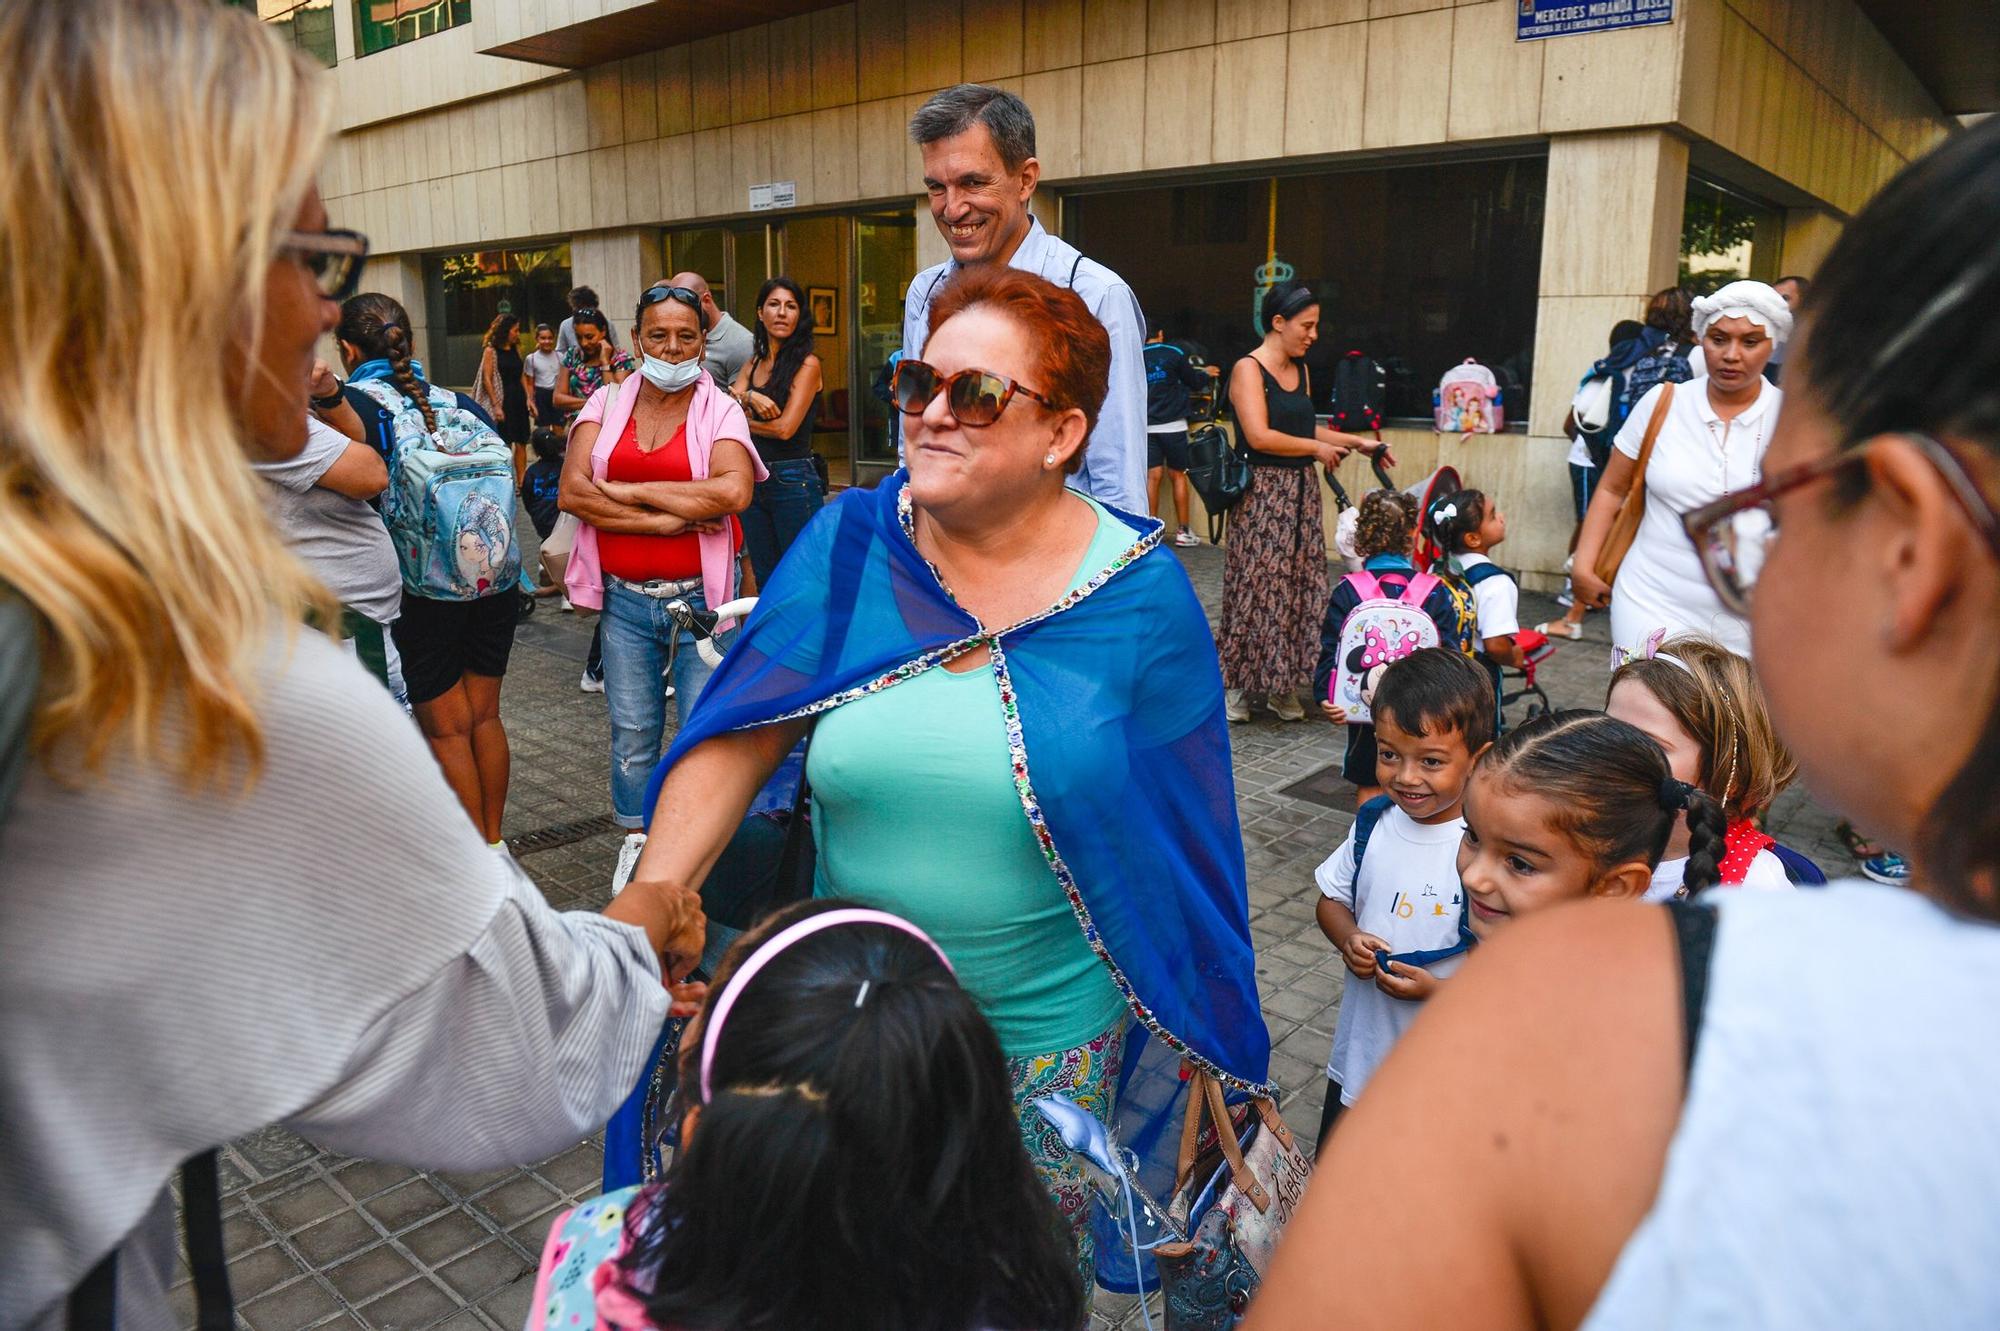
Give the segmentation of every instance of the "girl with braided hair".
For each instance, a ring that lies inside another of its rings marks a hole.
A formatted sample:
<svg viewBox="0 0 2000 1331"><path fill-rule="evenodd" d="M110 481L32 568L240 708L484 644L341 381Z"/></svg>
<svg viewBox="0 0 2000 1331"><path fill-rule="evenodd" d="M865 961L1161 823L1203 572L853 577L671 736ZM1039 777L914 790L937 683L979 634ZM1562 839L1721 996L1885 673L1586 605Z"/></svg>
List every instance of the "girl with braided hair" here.
<svg viewBox="0 0 2000 1331"><path fill-rule="evenodd" d="M464 599L440 599L411 586L406 566L402 613L390 630L402 663L411 708L447 780L490 846L503 848L500 827L509 782L510 752L499 709L500 687L510 656L517 613L515 579L497 572L520 567L509 510L504 516L480 510L463 526L481 539L459 541L454 556L467 593ZM343 302L335 332L349 376L345 393L363 422L367 442L391 462L389 502L403 481L393 461L395 439L382 402L357 385L384 379L415 407L430 434L439 432L438 407L447 395L434 392L412 350L409 316L399 302L383 293L362 293ZM450 394L456 406L493 429L493 421L469 396Z"/></svg>
<svg viewBox="0 0 2000 1331"><path fill-rule="evenodd" d="M1662 746L1638 728L1603 713L1569 709L1538 718L1502 736L1480 758L1464 796L1465 832L1458 859L1473 934L1483 940L1513 917L1583 898L1634 899L1643 897L1684 813L1689 842L1684 894L1714 885L1725 846L1723 810L1702 789L1676 778Z"/></svg>
<svg viewBox="0 0 2000 1331"><path fill-rule="evenodd" d="M1645 732L1665 749L1676 777L1702 788L1723 810L1727 823L1719 886L1788 891L1797 882L1824 883L1824 876L1807 858L1779 844L1755 822L1795 777L1796 765L1772 726L1750 662L1707 637L1682 635L1650 644L1647 653L1622 665L1612 677L1605 711ZM1650 901L1684 895L1682 876L1687 863L1689 832L1683 823L1676 827L1646 895Z"/></svg>

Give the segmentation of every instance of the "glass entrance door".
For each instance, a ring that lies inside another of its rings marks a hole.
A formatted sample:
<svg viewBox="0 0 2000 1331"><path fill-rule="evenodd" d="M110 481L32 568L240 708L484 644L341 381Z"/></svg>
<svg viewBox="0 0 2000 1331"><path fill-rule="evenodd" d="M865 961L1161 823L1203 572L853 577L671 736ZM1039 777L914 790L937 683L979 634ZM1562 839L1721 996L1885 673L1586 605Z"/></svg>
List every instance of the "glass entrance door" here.
<svg viewBox="0 0 2000 1331"><path fill-rule="evenodd" d="M856 237L853 401L854 438L852 484L872 485L893 472L897 465L897 432L892 410L873 393L873 384L890 355L901 347L905 292L916 274L916 218L912 211L857 217L855 224Z"/></svg>

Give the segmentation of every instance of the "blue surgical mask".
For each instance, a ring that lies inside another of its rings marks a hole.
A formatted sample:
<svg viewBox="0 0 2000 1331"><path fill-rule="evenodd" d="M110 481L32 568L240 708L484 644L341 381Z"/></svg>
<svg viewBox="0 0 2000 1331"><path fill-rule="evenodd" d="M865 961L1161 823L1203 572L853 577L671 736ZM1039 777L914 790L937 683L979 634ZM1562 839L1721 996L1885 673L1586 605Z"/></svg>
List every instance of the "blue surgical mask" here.
<svg viewBox="0 0 2000 1331"><path fill-rule="evenodd" d="M703 372L703 365L699 356L680 362L669 362L646 354L643 358L640 372L647 381L664 392L678 392L693 386Z"/></svg>

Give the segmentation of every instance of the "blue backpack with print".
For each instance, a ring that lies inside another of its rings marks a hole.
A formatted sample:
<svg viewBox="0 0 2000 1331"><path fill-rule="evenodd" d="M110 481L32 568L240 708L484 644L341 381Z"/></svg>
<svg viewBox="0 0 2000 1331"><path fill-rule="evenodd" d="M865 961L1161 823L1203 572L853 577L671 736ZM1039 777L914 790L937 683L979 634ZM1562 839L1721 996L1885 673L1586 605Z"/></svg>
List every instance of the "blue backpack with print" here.
<svg viewBox="0 0 2000 1331"><path fill-rule="evenodd" d="M370 380L348 385L377 405L380 433L376 446L383 452L391 478L381 506L385 524L396 547L404 590L432 600L469 601L511 590L520 581L521 561L513 524L515 492L511 449L489 424L446 389L424 386L436 428L429 428L418 406L387 380Z"/></svg>

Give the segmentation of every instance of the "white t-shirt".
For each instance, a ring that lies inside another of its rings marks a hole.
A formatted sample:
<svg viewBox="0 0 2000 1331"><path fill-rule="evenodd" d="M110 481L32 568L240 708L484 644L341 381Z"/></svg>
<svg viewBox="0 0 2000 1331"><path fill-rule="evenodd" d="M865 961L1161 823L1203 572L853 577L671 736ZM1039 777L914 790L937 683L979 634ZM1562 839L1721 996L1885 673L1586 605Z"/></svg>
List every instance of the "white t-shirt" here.
<svg viewBox="0 0 2000 1331"><path fill-rule="evenodd" d="M1569 465L1594 468L1595 464L1581 434L1571 436L1571 446L1566 460Z"/></svg>
<svg viewBox="0 0 2000 1331"><path fill-rule="evenodd" d="M297 455L287 459L253 464L253 469L266 483L263 495L266 508L285 543L345 605L380 625L397 619L403 592L396 549L379 514L368 504L317 484L353 442L336 430L309 415L307 442Z"/></svg>
<svg viewBox="0 0 2000 1331"><path fill-rule="evenodd" d="M1759 483L1761 462L1782 402L1782 390L1760 379L1760 396L1732 420L1722 421L1709 399L1706 378L1677 385L1646 470L1646 505L1635 539L1619 569L1611 606L1613 644L1634 653L1642 652L1647 636L1656 629L1707 634L1742 656L1751 653L1747 622L1725 610L1707 582L1699 556L1682 527L1682 516L1725 495ZM1650 390L1636 403L1613 443L1618 452L1636 460L1663 385Z"/></svg>
<svg viewBox="0 0 2000 1331"><path fill-rule="evenodd" d="M555 351L545 352L537 350L525 356L524 364L532 379L534 386L539 389L552 389L556 386L562 367L561 353Z"/></svg>
<svg viewBox="0 0 2000 1331"><path fill-rule="evenodd" d="M1376 822L1356 881L1353 834L1314 873L1321 894L1350 908L1361 930L1387 940L1392 954L1445 949L1457 943L1465 905L1455 860L1465 824L1462 818L1439 824L1420 824L1394 806ZM1362 1088L1421 1009L1420 1003L1388 996L1370 981L1347 973L1339 1016L1328 1065L1328 1076L1340 1085L1342 1104L1352 1105ZM1426 968L1440 979L1454 973L1463 959L1463 952Z"/></svg>
<svg viewBox="0 0 2000 1331"><path fill-rule="evenodd" d="M1512 576L1490 575L1471 585L1477 620L1476 632L1482 640L1513 635L1519 632L1518 605L1519 590ZM1481 554L1465 553L1457 556L1460 566L1468 572L1474 567L1493 563L1488 557Z"/></svg>
<svg viewBox="0 0 2000 1331"><path fill-rule="evenodd" d="M1752 860L1742 883L1730 886L1747 890L1794 890L1795 886L1786 873L1782 862L1769 849L1759 851ZM1688 857L1662 861L1653 872L1651 884L1642 898L1647 902L1657 902L1672 899L1682 885Z"/></svg>

